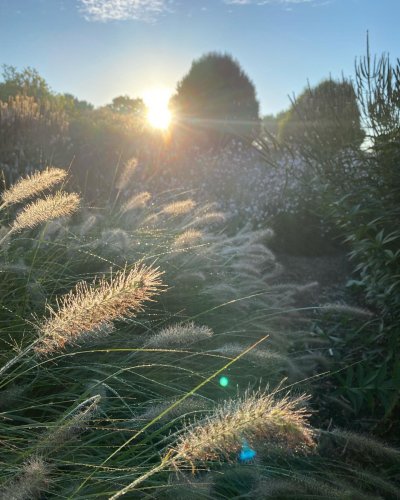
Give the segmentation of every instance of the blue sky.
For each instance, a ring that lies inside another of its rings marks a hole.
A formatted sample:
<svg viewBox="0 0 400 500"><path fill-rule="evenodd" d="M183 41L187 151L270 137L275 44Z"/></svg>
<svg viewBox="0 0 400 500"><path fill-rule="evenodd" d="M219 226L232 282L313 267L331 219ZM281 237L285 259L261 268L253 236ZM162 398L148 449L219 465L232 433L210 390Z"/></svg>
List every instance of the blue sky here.
<svg viewBox="0 0 400 500"><path fill-rule="evenodd" d="M37 69L56 92L68 92L97 105L108 103L117 95L127 94L133 97L141 96L150 87L164 86L173 89L189 69L192 60L209 51L228 52L235 57L255 84L263 113L275 113L287 107L289 102L287 95L301 92L308 80L314 85L326 76L340 77L342 70L346 76L353 76L354 58L365 53L366 33L369 29L371 49L375 53L389 52L393 60L400 55L400 38L398 28L400 16L400 0L0 0L0 64L11 64L21 68L31 66Z"/></svg>

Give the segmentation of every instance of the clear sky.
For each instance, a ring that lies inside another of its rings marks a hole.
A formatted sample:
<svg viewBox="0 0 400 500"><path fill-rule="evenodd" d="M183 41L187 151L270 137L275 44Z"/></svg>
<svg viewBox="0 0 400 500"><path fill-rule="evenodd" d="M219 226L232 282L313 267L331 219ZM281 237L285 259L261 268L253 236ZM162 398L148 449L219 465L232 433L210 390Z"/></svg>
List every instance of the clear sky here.
<svg viewBox="0 0 400 500"><path fill-rule="evenodd" d="M326 76L340 77L342 70L346 76L353 76L354 58L365 53L367 29L369 30L371 50L375 53L389 52L393 60L400 55L400 0L0 0L0 64L11 64L20 69L27 66L35 67L56 92L68 92L97 105L107 104L114 97L121 94L139 98L150 87L167 86L172 92L177 83L189 70L192 60L209 51L228 52L236 58L255 85L263 114L278 112L289 105L288 94L300 93L308 81L314 85Z"/></svg>

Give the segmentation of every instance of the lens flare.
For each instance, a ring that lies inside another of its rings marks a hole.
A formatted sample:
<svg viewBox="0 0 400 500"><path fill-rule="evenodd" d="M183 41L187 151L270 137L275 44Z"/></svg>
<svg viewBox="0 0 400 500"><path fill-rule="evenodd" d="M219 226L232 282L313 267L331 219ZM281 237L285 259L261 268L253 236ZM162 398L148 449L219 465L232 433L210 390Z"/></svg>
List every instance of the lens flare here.
<svg viewBox="0 0 400 500"><path fill-rule="evenodd" d="M254 459L257 454L257 452L250 447L248 442L244 439L243 440L243 445L238 457L240 462L245 463L250 461Z"/></svg>
<svg viewBox="0 0 400 500"><path fill-rule="evenodd" d="M169 109L169 101L171 93L168 89L162 88L157 88L146 91L143 98L147 109L147 120L152 127L163 130L167 130L171 122L172 115Z"/></svg>

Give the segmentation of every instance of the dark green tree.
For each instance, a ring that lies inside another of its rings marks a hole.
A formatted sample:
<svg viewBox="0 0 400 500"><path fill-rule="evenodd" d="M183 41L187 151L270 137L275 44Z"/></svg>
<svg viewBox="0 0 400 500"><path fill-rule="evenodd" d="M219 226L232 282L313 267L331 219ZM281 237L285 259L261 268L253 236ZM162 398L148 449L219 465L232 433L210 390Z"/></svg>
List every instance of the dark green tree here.
<svg viewBox="0 0 400 500"><path fill-rule="evenodd" d="M298 98L293 99L290 109L281 117L279 125L279 139L292 145L297 149L308 148L308 154L315 152L318 156L322 153L328 157L346 148L358 148L365 137L360 122L360 113L357 102L357 98L352 83L348 80L336 81L328 78L313 88L308 86Z"/></svg>
<svg viewBox="0 0 400 500"><path fill-rule="evenodd" d="M222 134L233 134L247 137L252 135L259 125L259 106L254 85L235 59L227 54L214 53L209 53L194 61L188 74L178 83L176 95L171 99L171 106L178 123L182 124L184 128L201 130L210 138Z"/></svg>

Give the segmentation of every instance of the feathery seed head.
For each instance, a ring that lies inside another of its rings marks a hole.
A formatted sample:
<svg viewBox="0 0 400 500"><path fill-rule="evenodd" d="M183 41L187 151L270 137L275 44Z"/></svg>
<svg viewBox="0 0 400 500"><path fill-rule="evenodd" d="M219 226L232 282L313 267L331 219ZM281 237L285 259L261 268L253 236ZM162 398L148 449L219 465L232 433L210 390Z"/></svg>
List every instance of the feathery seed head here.
<svg viewBox="0 0 400 500"><path fill-rule="evenodd" d="M203 233L197 230L189 229L184 232L176 237L172 245L172 249L180 249L187 248L196 244L203 238Z"/></svg>
<svg viewBox="0 0 400 500"><path fill-rule="evenodd" d="M63 217L49 221L46 225L45 230L43 235L43 239L49 241L64 236L68 231L66 221Z"/></svg>
<svg viewBox="0 0 400 500"><path fill-rule="evenodd" d="M66 418L63 422L44 434L38 445L38 450L41 454L46 455L53 453L61 448L72 439L76 437L80 434L85 431L87 425L97 411L101 396L98 394L91 397L81 403L74 409L73 414Z"/></svg>
<svg viewBox="0 0 400 500"><path fill-rule="evenodd" d="M29 228L33 228L47 221L62 217L70 216L78 209L80 201L79 196L75 193L68 194L63 192L57 192L56 194L47 196L43 199L37 200L29 204L22 209L17 216L11 227L12 231L15 232Z"/></svg>
<svg viewBox="0 0 400 500"><path fill-rule="evenodd" d="M213 335L213 331L206 326L199 326L192 322L185 324L176 324L165 328L152 336L146 345L153 347L182 346L187 345L209 338Z"/></svg>
<svg viewBox="0 0 400 500"><path fill-rule="evenodd" d="M264 349L260 348L254 348L248 353L244 359L248 359L254 362L257 362L264 365L267 363L275 363L281 365L286 364L287 360L284 356L278 353ZM213 350L213 352L218 352L225 355L230 356L236 356L241 353L245 350L245 346L238 343L230 343L222 346L218 348Z"/></svg>
<svg viewBox="0 0 400 500"><path fill-rule="evenodd" d="M146 217L143 221L143 225L144 227L149 226L157 226L158 222L159 222L159 218L158 214L150 214L150 215Z"/></svg>
<svg viewBox="0 0 400 500"><path fill-rule="evenodd" d="M49 167L41 172L36 172L30 176L22 179L7 190L2 193L2 200L4 206L7 206L21 202L39 194L64 180L67 176L67 172L59 168Z"/></svg>
<svg viewBox="0 0 400 500"><path fill-rule="evenodd" d="M347 304L339 303L333 303L331 304L324 304L321 308L321 312L329 312L342 314L346 314L353 317L370 318L374 316L372 312L364 308L353 306Z"/></svg>
<svg viewBox="0 0 400 500"><path fill-rule="evenodd" d="M125 213L131 210L133 210L143 208L147 205L148 201L151 199L151 195L149 192L145 191L132 196L123 206L122 209L122 213Z"/></svg>
<svg viewBox="0 0 400 500"><path fill-rule="evenodd" d="M282 448L290 452L304 452L314 449L315 445L312 432L307 421L308 414L303 405L307 398L303 396L293 399L286 397L278 399L273 395L260 392L252 393L247 392L242 399L227 401L216 409L213 415L188 428L179 441L175 450L174 463L178 466L197 462L218 461L222 459L230 460L239 452L245 439L253 448L258 443L265 441L277 447Z"/></svg>
<svg viewBox="0 0 400 500"><path fill-rule="evenodd" d="M226 220L226 215L222 212L217 212L213 211L215 212L210 212L195 218L191 224L189 225L192 227L201 227L211 225L221 224L225 222Z"/></svg>
<svg viewBox="0 0 400 500"><path fill-rule="evenodd" d="M127 232L121 229L117 228L118 229L107 229L101 232L101 244L107 246L111 252L114 251L121 252L125 252L129 247L131 243L130 237Z"/></svg>
<svg viewBox="0 0 400 500"><path fill-rule="evenodd" d="M78 231L81 236L86 236L89 232L93 230L98 223L101 217L97 214L88 214L85 218L84 220L79 227Z"/></svg>
<svg viewBox="0 0 400 500"><path fill-rule="evenodd" d="M83 337L96 334L100 330L107 331L112 325L111 321L132 317L142 310L143 303L150 300L160 291L162 284L160 277L162 273L156 268L140 265L136 265L129 273L126 269L115 274L110 281L102 278L89 285L85 282L78 283L74 289L64 296L57 302L58 310L54 311L51 307L47 306L50 316L41 324L37 326L41 336L39 341L34 350L40 354L48 354L61 349L68 344L73 344Z"/></svg>
<svg viewBox="0 0 400 500"><path fill-rule="evenodd" d="M117 189L121 190L128 187L129 184L136 170L138 164L138 160L134 157L130 159L124 164L122 171L117 180L116 185Z"/></svg>
<svg viewBox="0 0 400 500"><path fill-rule="evenodd" d="M46 489L49 483L50 466L39 456L34 456L24 463L20 473L11 483L11 484L0 492L0 499L5 500L31 500L40 497L42 492Z"/></svg>
<svg viewBox="0 0 400 500"><path fill-rule="evenodd" d="M168 215L175 216L184 215L190 212L195 208L196 204L192 199L188 199L186 200L173 202L163 207L162 212Z"/></svg>

